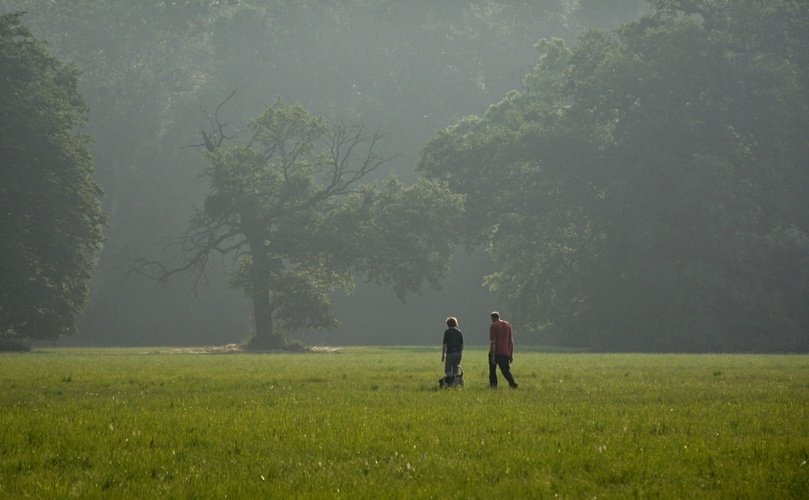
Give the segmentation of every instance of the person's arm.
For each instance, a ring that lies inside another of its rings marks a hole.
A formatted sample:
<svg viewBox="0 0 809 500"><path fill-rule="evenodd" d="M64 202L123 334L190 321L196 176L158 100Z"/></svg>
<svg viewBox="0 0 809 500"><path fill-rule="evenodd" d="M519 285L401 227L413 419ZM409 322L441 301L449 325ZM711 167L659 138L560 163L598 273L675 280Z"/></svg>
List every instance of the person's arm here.
<svg viewBox="0 0 809 500"><path fill-rule="evenodd" d="M490 339L489 360L491 364L494 364L495 354L495 339L494 324L490 325L490 329L489 333Z"/></svg>
<svg viewBox="0 0 809 500"><path fill-rule="evenodd" d="M510 325L509 326L509 362L510 364L513 360L513 346L514 348L513 338Z"/></svg>
<svg viewBox="0 0 809 500"><path fill-rule="evenodd" d="M441 357L442 363L445 359L446 354L448 346L448 344L447 343L443 343L442 346L442 355Z"/></svg>

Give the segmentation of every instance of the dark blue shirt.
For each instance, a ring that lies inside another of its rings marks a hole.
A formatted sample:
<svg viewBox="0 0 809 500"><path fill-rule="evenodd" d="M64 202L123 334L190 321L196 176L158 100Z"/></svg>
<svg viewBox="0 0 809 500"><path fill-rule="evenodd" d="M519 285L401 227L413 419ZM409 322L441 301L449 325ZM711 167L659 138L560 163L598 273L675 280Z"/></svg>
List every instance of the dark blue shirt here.
<svg viewBox="0 0 809 500"><path fill-rule="evenodd" d="M442 344L447 344L447 354L452 353L461 352L463 347L463 337L462 332L458 329L454 327L445 330Z"/></svg>

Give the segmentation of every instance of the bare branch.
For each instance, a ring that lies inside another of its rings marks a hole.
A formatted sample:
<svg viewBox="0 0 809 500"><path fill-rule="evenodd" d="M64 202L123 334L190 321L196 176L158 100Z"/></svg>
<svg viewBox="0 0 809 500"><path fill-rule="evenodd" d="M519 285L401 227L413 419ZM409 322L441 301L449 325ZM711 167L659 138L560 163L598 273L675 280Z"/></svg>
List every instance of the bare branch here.
<svg viewBox="0 0 809 500"><path fill-rule="evenodd" d="M172 267L161 262L139 257L130 259L131 265L126 274L137 274L159 283L164 284L173 276L191 272L193 276L193 289L196 290L200 281L207 280L206 269L210 255L213 251L224 256L234 250L240 250L248 243L243 239L229 246L221 246L226 242L242 233L238 228L234 228L224 220L199 227L191 227L184 234L178 245L179 249L177 258L181 260L182 264ZM230 228L222 233L223 228Z"/></svg>
<svg viewBox="0 0 809 500"><path fill-rule="evenodd" d="M210 133L206 132L203 126L201 129L201 134L203 139L202 143L183 146L180 148L194 148L205 147L210 153L219 148L227 140L232 140L236 135L230 136L225 135L224 130L227 124L220 121L219 116L219 112L223 105L225 104L236 94L237 90L233 90L230 95L217 105L213 117L208 112L203 110L210 124Z"/></svg>

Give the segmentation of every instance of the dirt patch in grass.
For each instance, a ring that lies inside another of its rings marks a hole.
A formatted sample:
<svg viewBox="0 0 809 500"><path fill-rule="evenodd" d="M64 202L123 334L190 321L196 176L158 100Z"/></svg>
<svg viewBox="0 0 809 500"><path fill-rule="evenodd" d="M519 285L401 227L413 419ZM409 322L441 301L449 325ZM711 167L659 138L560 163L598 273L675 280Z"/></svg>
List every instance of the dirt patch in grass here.
<svg viewBox="0 0 809 500"><path fill-rule="evenodd" d="M330 353L341 352L341 347L326 346L313 346L308 349L312 352L317 352Z"/></svg>
<svg viewBox="0 0 809 500"><path fill-rule="evenodd" d="M233 343L220 346L205 346L199 347L177 348L170 351L173 354L231 354L245 352L244 346L241 344Z"/></svg>
<svg viewBox="0 0 809 500"><path fill-rule="evenodd" d="M244 344L232 343L220 346L206 346L198 347L176 348L170 351L171 354L235 354L247 352L271 352L269 351L251 351L246 348ZM324 353L332 353L339 352L342 348L329 346L315 346L309 347L302 350L282 351L273 351L276 352L301 352Z"/></svg>

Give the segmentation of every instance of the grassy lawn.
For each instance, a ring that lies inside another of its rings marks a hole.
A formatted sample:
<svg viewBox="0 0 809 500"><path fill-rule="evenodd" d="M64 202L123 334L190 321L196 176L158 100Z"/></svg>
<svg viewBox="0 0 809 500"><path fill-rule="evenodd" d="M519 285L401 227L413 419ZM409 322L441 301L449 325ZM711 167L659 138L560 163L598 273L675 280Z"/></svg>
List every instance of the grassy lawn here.
<svg viewBox="0 0 809 500"><path fill-rule="evenodd" d="M519 350L512 369L521 388L488 390L485 349L467 349L464 356L465 390L437 390L437 380L441 375L440 348L366 348L307 354L197 354L171 349L43 349L29 354L0 354L0 497L277 498L496 498L809 498L809 356L715 355L567 354Z"/></svg>

